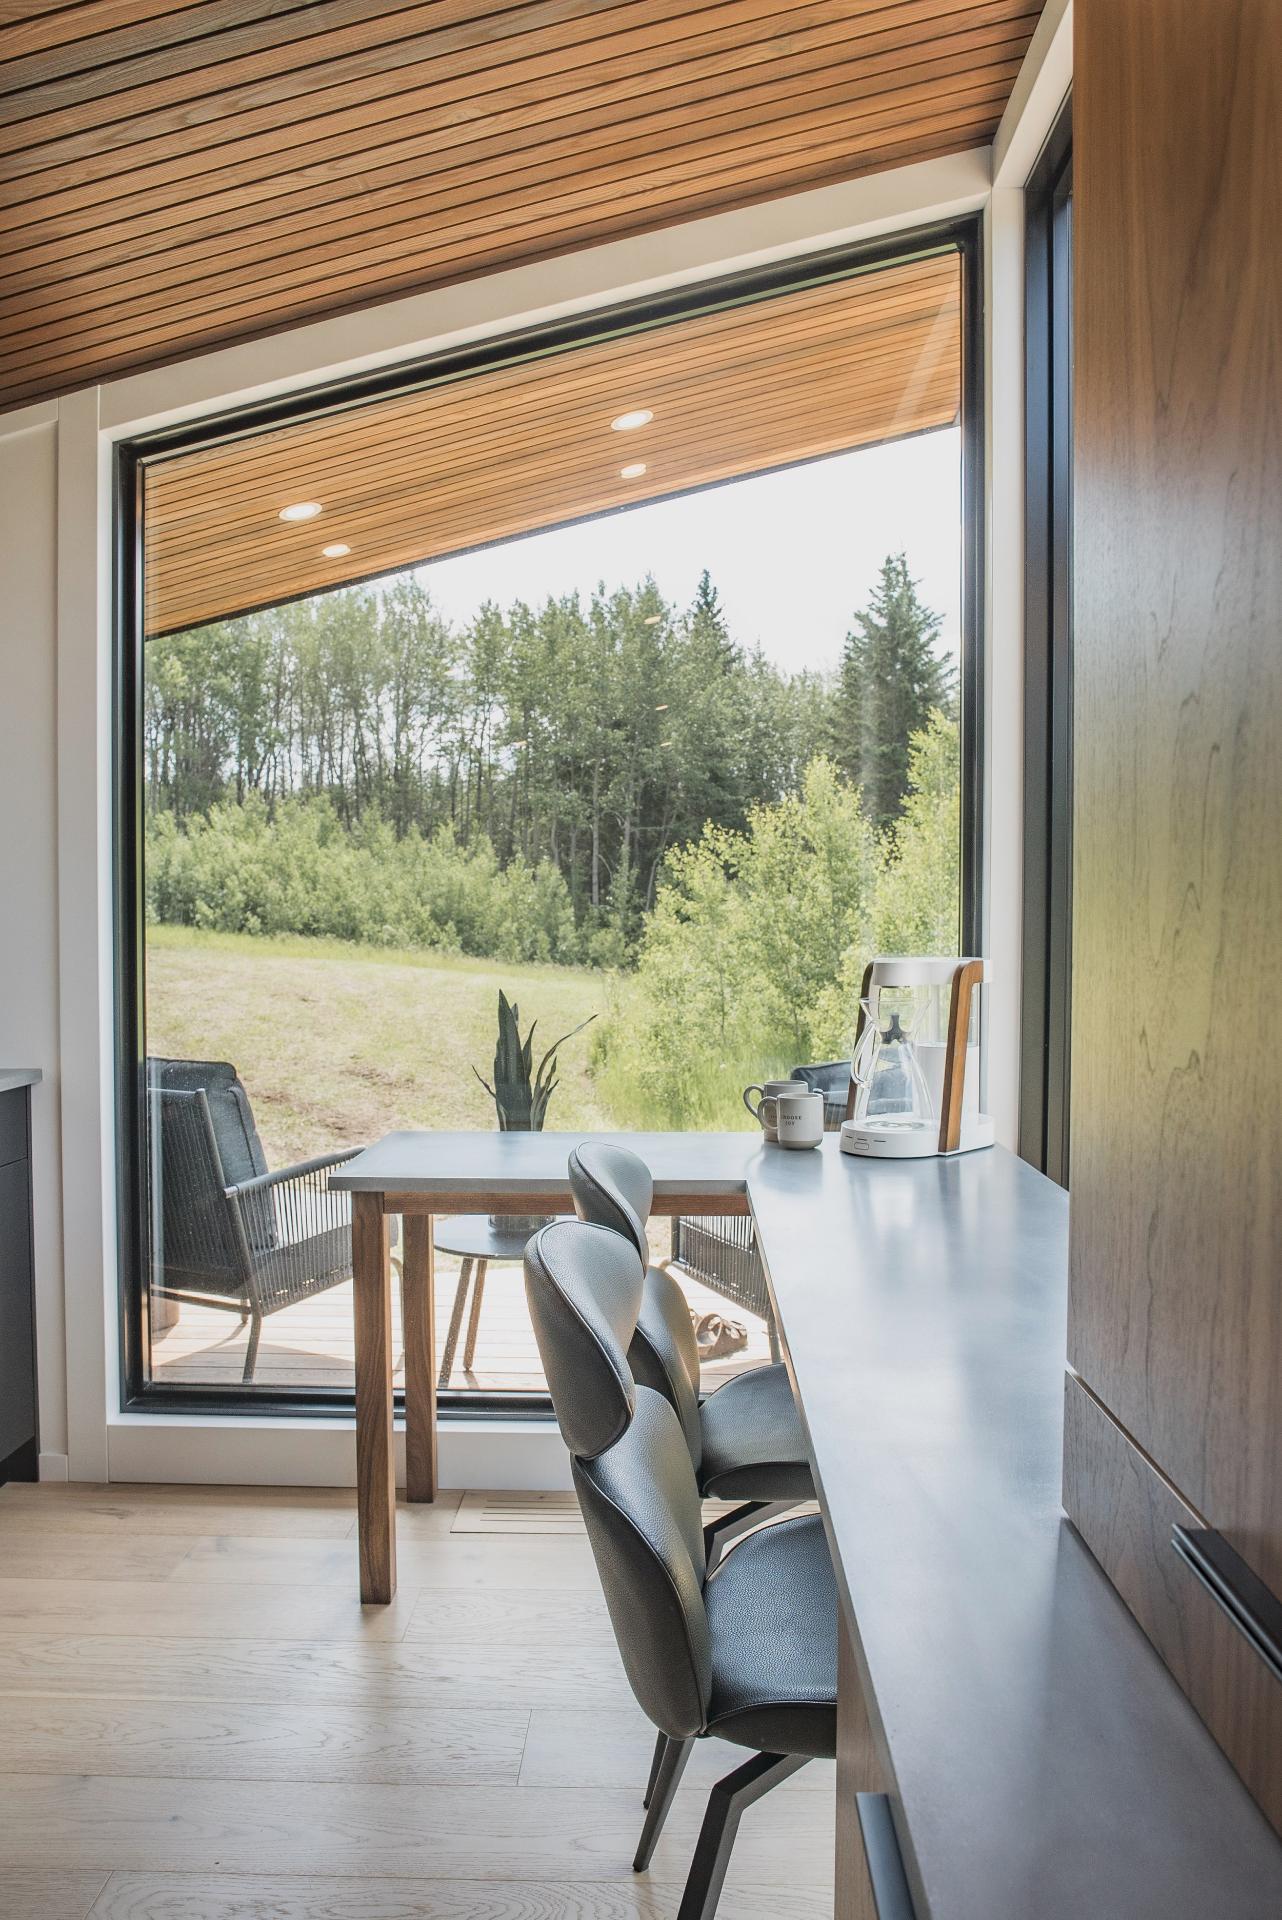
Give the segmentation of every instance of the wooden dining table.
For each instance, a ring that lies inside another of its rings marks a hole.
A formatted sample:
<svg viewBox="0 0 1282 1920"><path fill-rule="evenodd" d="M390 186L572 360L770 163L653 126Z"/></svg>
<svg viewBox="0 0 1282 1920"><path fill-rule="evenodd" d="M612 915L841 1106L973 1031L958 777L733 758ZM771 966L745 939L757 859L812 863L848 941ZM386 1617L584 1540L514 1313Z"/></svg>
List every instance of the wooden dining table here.
<svg viewBox="0 0 1282 1920"><path fill-rule="evenodd" d="M402 1222L404 1359L405 1491L407 1502L431 1502L438 1485L433 1223L435 1216L486 1213L501 1217L551 1215L571 1210L567 1157L582 1133L394 1132L334 1170L329 1185L352 1196L357 1482L360 1595L364 1603L390 1603L396 1588L394 1419L390 1221L398 1215ZM747 1167L763 1150L758 1132L593 1134L631 1148L645 1159L653 1174L655 1215L747 1215Z"/></svg>

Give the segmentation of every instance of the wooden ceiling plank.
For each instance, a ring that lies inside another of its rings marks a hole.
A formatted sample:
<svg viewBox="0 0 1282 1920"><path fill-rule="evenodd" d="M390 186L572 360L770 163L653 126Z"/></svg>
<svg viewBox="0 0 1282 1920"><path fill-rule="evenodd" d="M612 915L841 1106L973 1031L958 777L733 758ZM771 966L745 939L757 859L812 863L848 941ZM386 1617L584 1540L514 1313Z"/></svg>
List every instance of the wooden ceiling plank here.
<svg viewBox="0 0 1282 1920"><path fill-rule="evenodd" d="M805 345L844 340L862 354L898 349L900 334L907 328L910 344L923 322L941 312L957 314L956 255L942 256L953 277L935 276L867 301L848 279L834 283L838 290L857 297L849 314L811 309L798 320L796 337L770 327L746 342L742 329L704 325L722 314L700 316L698 337L668 352L659 343L659 330L625 335L619 343L632 351L614 353L614 342L592 342L529 358L518 358L495 369L423 385L399 400L364 401L273 432L270 440L259 434L234 442L237 472L249 475L278 466L283 459L304 460L332 449L339 458L368 441L371 422L384 442L434 432L440 423L501 410L505 419L537 418L544 409L530 378L534 365L555 373L569 405L594 410L604 425L620 408L642 403L660 378L682 383L713 361L769 365L793 336ZM198 486L204 466L222 472L228 457L228 443L185 455L179 477L171 482L171 492Z"/></svg>
<svg viewBox="0 0 1282 1920"><path fill-rule="evenodd" d="M54 11L0 0L0 23L11 26L0 60L0 407L361 308L943 153L961 153L990 141L1041 9L1039 0L402 0L185 0L160 10L152 0L90 0Z"/></svg>
<svg viewBox="0 0 1282 1920"><path fill-rule="evenodd" d="M307 99L312 117L325 117L327 95L377 97L400 92L409 68L454 63L467 55L488 73L510 60L557 51L572 65L592 65L657 35L674 47L685 37L706 30L678 0L555 0L522 0L521 4L478 5L476 0L418 0L407 8L384 6L379 16L317 36L308 48L310 61L291 60L288 46L218 62L218 88L198 87L187 73L125 90L80 111L51 112L25 128L25 143L14 129L0 129L0 151L27 150L13 165L21 172L72 161L91 161L159 139L208 147L244 137L255 129L255 116L277 125L298 122L297 99ZM340 6L362 7L364 0L333 0ZM862 0L862 4L882 7L894 0Z"/></svg>
<svg viewBox="0 0 1282 1920"><path fill-rule="evenodd" d="M197 329L182 319L146 330L146 339L134 325L117 352L99 342L23 364L23 377L0 378L0 405L15 405L36 394L71 392L87 378L105 379L165 364L176 352L208 351L340 313L359 313L363 307L502 271L507 267L546 259L653 228L657 218L670 228L709 212L758 203L763 190L759 177L747 177L731 190L692 192L653 204L630 204L624 218L616 211L571 228L563 223L513 236L501 247L478 240L438 261L418 261L414 270L368 278L348 289L323 286L250 312L240 306ZM989 117L888 146L877 146L865 157L845 160L836 174L827 163L798 168L778 189L790 193L833 179L854 179L896 163L985 147L997 123Z"/></svg>
<svg viewBox="0 0 1282 1920"><path fill-rule="evenodd" d="M305 149L294 153L297 169L201 196L195 220L188 200L156 206L149 195L135 195L107 222L84 211L78 218L91 223L82 228L51 218L12 231L3 278L4 285L37 285L65 265L67 235L77 233L76 259L82 268L101 255L113 263L141 259L153 251L243 229L248 205L269 200L272 223L304 210L317 222L327 209L353 198L352 174L359 175L360 197L419 178L429 154L440 152L461 137L466 104L452 110L447 124L432 135L384 142L372 151L346 155L348 171L318 174ZM1015 40L1005 20L979 25L942 41L918 24L910 46L892 44L860 58L861 71L868 76L891 70L919 79L981 65L983 56L1004 61L1021 55L1031 34L1031 19ZM769 62L774 43L751 39L746 28L744 44L726 44L682 69L679 83L657 86L651 72L611 80L611 95L616 104L634 92L656 111L719 96L730 76ZM525 133L530 143L572 132L601 115L599 89L550 98L544 85L528 83L498 96L501 105L485 123L495 139ZM823 70L830 74L842 71L831 50L842 44L844 26L839 17L789 37L789 76ZM335 136L319 150L344 152L344 136ZM826 0L823 11L839 16L844 0ZM514 156L526 142L511 140Z"/></svg>
<svg viewBox="0 0 1282 1920"><path fill-rule="evenodd" d="M609 438L608 405L577 399L562 407L519 412L497 394L488 408L470 406L429 419L423 431L389 434L386 422L364 422L364 445L346 435L340 444L303 455L288 445L246 482L237 459L233 484L219 483L217 496L225 525L274 515L292 497L319 497L328 503L336 477L348 502L360 484L370 444L377 446L376 465L385 484L424 468L438 453L461 463L460 445L467 448L466 466L473 469L492 447L501 462L505 448L520 447L525 436L546 436L548 420L574 418L585 432L595 424L603 456L617 462L645 455L645 445ZM960 321L955 307L924 317L907 342L864 352L799 353L790 378L778 377L782 391L800 383L813 386L817 378L857 380L862 391L891 378L905 379L919 360L923 341L932 337L935 320L948 329L954 349ZM624 390L629 397L653 399L661 434L683 420L683 393L700 378L696 370L676 380L662 374L635 380ZM732 398L736 404L750 404L762 362L754 360L704 372L703 388L712 387L719 405ZM194 489L171 479L164 491L167 524L176 529L207 511L208 483L202 472ZM776 374L783 356L777 354L767 364ZM646 444L656 438L647 428Z"/></svg>
<svg viewBox="0 0 1282 1920"><path fill-rule="evenodd" d="M166 461L148 475L149 553L167 558L162 576L173 590L185 574L218 576L228 548L273 579L323 544L321 528L262 523L262 501L298 484L301 433L328 435L329 448L307 448L306 480L323 477L327 529L383 540L408 503L416 522L452 523L507 495L559 504L619 493L609 468L633 450L629 443L610 440L605 404L593 381L631 379L663 406L640 448L655 463L644 490L664 489L702 459L709 445L780 458L804 435L823 439L886 431L889 421L924 402L955 412L958 388L958 261L953 253L579 348L556 359L519 363L406 397L431 429L413 445L404 441L405 416L389 402ZM919 312L906 355L841 354L841 340L807 333L816 319L844 309L851 338L868 309L911 294L914 282L933 297ZM792 329L800 349L782 377L761 378L762 356L775 356ZM247 523L231 507L250 460L258 499L243 500ZM202 520L194 524L183 513L193 472L201 493ZM367 436L364 450L353 453L353 429ZM923 353L936 362L923 376Z"/></svg>
<svg viewBox="0 0 1282 1920"><path fill-rule="evenodd" d="M205 352L326 317L359 311L369 305L485 276L516 264L532 264L595 244L701 217L704 213L757 204L765 194L794 192L835 178L854 179L890 166L984 147L991 139L996 122L992 114L957 125L935 127L906 139L872 145L866 153L844 157L837 169L827 160L796 167L783 179L770 173L706 191L694 187L651 205L643 202L576 222L531 223L500 245L484 237L416 263L413 269L368 277L354 287L337 290L330 284L248 313L243 307L198 328L182 321L148 329L145 338L133 327L114 353L97 342L48 357L26 358L23 378L0 379L0 405L17 405L35 395L71 391L87 378L106 379L164 364L176 354Z"/></svg>
<svg viewBox="0 0 1282 1920"><path fill-rule="evenodd" d="M46 369L35 370L29 379L8 385L7 394L11 405L35 392L66 391L83 382L85 367L92 367L99 379L148 365L164 364L167 345L154 343L141 351L133 340L127 350L114 360L104 360L100 354L75 355L68 367L52 378ZM464 279L495 270L503 261L490 253L477 263L455 257L441 278L455 284ZM516 259L553 258L569 245L591 243L591 230L585 242L582 228L570 242L558 233L543 245L511 250ZM955 139L950 133L934 143L913 141L903 148L904 157L928 157L934 152L955 152ZM383 298L383 289L367 290L346 304L325 301L324 310L330 312L358 310L371 299ZM235 331L229 326L215 330L196 341L201 348L210 349L243 335L243 328ZM605 222L600 237L618 236L617 222ZM296 324L296 318L276 316L275 325ZM865 171L876 171L881 157L868 162ZM676 218L697 217L697 203L691 214L679 213ZM191 351L193 335L186 335L186 345ZM750 204L753 197L750 193L744 201ZM421 290L423 281L413 283ZM308 318L306 310L299 317Z"/></svg>
<svg viewBox="0 0 1282 1920"><path fill-rule="evenodd" d="M506 460L461 464L451 473L427 467L344 486L313 489L326 497L325 527L309 522L305 532L280 524L274 511L247 518L224 514L219 496L211 493L203 515L157 532L155 552L168 558L179 579L185 570L221 569L229 541L241 556L301 545L305 551L372 531L377 536L396 504L416 497L427 503L414 509L420 519L435 520L457 503L482 502L514 490L552 490L560 483L582 491L585 485L617 484L621 476L619 459L575 442L574 422L566 422L554 443L544 448L512 447ZM784 458L796 435L819 426L838 443L871 418L882 434L890 431L900 406L911 423L923 393L951 419L958 409L956 337L949 364L907 366L893 384L842 394L827 408L795 388L759 408L738 431L738 439L755 445L766 433ZM633 486L636 494L665 489L667 475L698 455L712 441L729 441L724 408L708 407L696 412L650 456L644 488ZM283 489L275 498L289 500Z"/></svg>
<svg viewBox="0 0 1282 1920"><path fill-rule="evenodd" d="M284 0L203 0L202 4L162 12L151 19L92 36L87 32L55 49L22 57L0 56L0 117L3 121L55 114L199 68L208 76L212 54L221 65L237 56L288 42L300 47L317 33L377 15L385 19L416 4L411 0ZM491 0L495 8L515 0Z"/></svg>
<svg viewBox="0 0 1282 1920"><path fill-rule="evenodd" d="M256 199L347 180L350 171L372 178L384 163L415 156L425 118L475 119L467 78L397 95L397 115L389 120L382 104L328 114L321 136L312 136L299 124L277 135L270 149L262 140L240 140L222 152L235 156L219 166L205 153L201 198L218 211L248 207ZM48 174L26 181L23 197L0 215L12 235L12 247L26 246L25 227L37 227L55 237L104 228L114 219L129 219L157 228L173 227L191 215L190 170L197 162L170 160L131 167L131 190L121 197L115 178L102 182L52 181L56 190L44 191ZM840 0L809 0L802 12L787 16L787 36L764 41L765 56L790 61L813 44L829 45L846 35ZM621 108L631 94L647 94L665 71L666 51L653 47L627 61L604 61L599 68L602 89ZM598 88L550 88L538 77L522 77L488 97L495 109L533 108L553 117L573 107L581 92L592 101ZM682 71L735 71L734 63L761 49L755 23L741 23L736 32L725 28L712 49L686 62ZM913 24L867 37L868 52L901 52L907 60L921 57L922 42L950 46L968 35L939 35L937 19L918 19ZM973 11L988 33L1007 33L1009 44L1025 44L1037 16L1028 7L1013 21L997 16L1009 12L1009 0L985 0Z"/></svg>
<svg viewBox="0 0 1282 1920"><path fill-rule="evenodd" d="M75 296L98 305L106 289L127 283L132 298L151 298L157 290L177 283L189 289L203 264L221 278L234 269L258 263L285 263L293 253L305 252L313 270L341 256L374 224L389 243L403 230L416 231L451 205L450 183L459 178L468 194L482 182L509 173L515 157L503 136L492 136L465 149L467 162L450 155L450 169L417 194L399 185L371 193L337 216L325 205L299 219L271 219L241 246L229 245L226 233L133 258L79 264L75 273L58 279L5 275L1 281L0 316L24 311L32 323L66 309ZM542 144L542 164L522 176L523 185L557 181L598 153L618 168L645 157L688 124L690 101L631 123L627 141L619 143L616 129L601 130L602 147L580 135L568 146ZM770 104L780 112L791 100L799 110L790 124L800 133L831 111L849 109L847 125L860 125L856 107L871 94L881 100L877 80L857 71L856 78L828 69L829 85L811 86L806 78L796 94L774 96ZM703 151L759 124L764 102L750 95L728 112L711 114L702 119ZM928 109L944 97L974 98L969 69L918 80L891 99L911 94L913 105ZM983 98L994 99L994 89L1005 85L1018 69L1018 58L974 69L984 78ZM374 222L380 213L396 213L395 221Z"/></svg>
<svg viewBox="0 0 1282 1920"><path fill-rule="evenodd" d="M623 509L640 503L620 489L614 493L584 494L558 501L554 516L533 523L517 504L483 521L474 515L438 529L438 543L429 555L424 555L421 519L399 542L392 540L363 572L326 576L320 568L282 578L265 598L252 602L258 608L357 580L376 579L458 553ZM777 446L717 461L709 460L681 476L671 488L651 498L669 498L722 481L796 465L860 447L910 437L905 431L878 437L874 428L869 438L835 442L826 434L783 455ZM210 612L211 603L189 598L163 612L157 607L155 630L174 631L229 614ZM932 419L923 413L912 435L950 424L951 415ZM237 583L243 593L248 583L238 574ZM236 610L249 610L249 601Z"/></svg>
<svg viewBox="0 0 1282 1920"><path fill-rule="evenodd" d="M220 580L235 587L235 612L251 605L263 607L351 580L367 580L481 547L660 499L676 497L692 489L796 465L946 427L953 422L945 407L932 417L926 409L894 433L880 434L875 424L845 439L821 429L810 441L796 441L788 452L767 445L695 464L641 502L623 488L584 490L541 501L537 516L531 517L528 501L502 504L484 498L450 521L432 525L428 536L421 515L395 530L383 529L384 539L365 555L359 545L344 560L327 562L318 552L271 576L238 568L233 574L205 568L184 594L162 593L149 604L148 630L174 631L230 615L234 604L211 596Z"/></svg>
<svg viewBox="0 0 1282 1920"><path fill-rule="evenodd" d="M206 4L209 0L73 0L61 5L23 4L23 0L4 0L0 7L0 23L5 23L5 60L31 58L46 50L66 47L77 48L82 42L115 31L133 31L150 26L162 30L166 21Z"/></svg>
<svg viewBox="0 0 1282 1920"><path fill-rule="evenodd" d="M122 213L144 228L156 225L173 233L175 221L190 224L194 214L187 179L161 180L172 168L160 167L133 173L140 189L119 202L97 201L112 185L92 185L45 196L28 195L20 206L10 207L2 217L11 233L10 250L14 257L29 237L47 229L52 236L80 234L76 252L92 242L93 222ZM350 128L317 145L288 148L289 163L298 162L298 173L279 174L281 154L244 159L238 167L221 169L203 179L201 199L193 204L198 211L208 193L210 206L225 212L229 206L241 221L250 202L241 200L242 191L260 197L305 188L310 181L313 194L331 182L337 162L333 154L343 152ZM387 145L361 143L349 162L359 176L355 183L344 176L340 190L348 193L377 178L387 154L412 163L415 142L394 140ZM531 82L517 93L520 100L546 98L549 89ZM394 129L414 122L398 121L376 131L379 143ZM628 84L644 89L652 83L648 73L633 76ZM252 151L253 143L246 142L236 149L239 155ZM63 219L55 218L58 207L67 209ZM221 190L223 181L233 182L225 195ZM342 116L336 116L332 125L344 124ZM561 88L551 105L559 106ZM1021 36L1027 32L1027 20L1021 25Z"/></svg>
<svg viewBox="0 0 1282 1920"><path fill-rule="evenodd" d="M821 107L792 114L775 134L746 148L725 149L715 133L673 149L663 164L645 168L648 142L613 150L620 156L594 168L590 187L564 185L579 178L572 157L557 155L522 177L518 188L508 180L501 160L458 170L457 199L436 195L407 220L381 225L377 241L354 251L344 237L331 248L312 246L284 253L278 244L270 257L278 270L255 275L257 300L302 283L315 285L321 266L333 257L340 271L328 277L331 287L387 262L421 257L424 225L430 220L434 240L443 232L474 228L479 218L490 235L502 231L504 224L526 225L525 193L536 184L545 189L542 209L577 210L608 186L627 186L630 197L662 191L697 169L702 186L728 172L738 178L772 163L777 150L831 160L847 153L851 139L885 123L885 112L854 112L841 97ZM160 315L217 312L231 261L223 253L207 276L181 271L158 282L131 281L128 296L110 301L110 319L90 324L116 326L142 308ZM74 278L57 300L23 306L23 324L9 330L9 348L56 320L65 339L83 331L75 322L83 305L91 316L99 306L95 285L78 291ZM959 90L954 114L963 117L976 111L998 112L1004 81ZM483 188L498 179L504 191L485 197ZM165 297L172 289L181 296L174 302ZM255 250L255 265L265 258Z"/></svg>
<svg viewBox="0 0 1282 1920"><path fill-rule="evenodd" d="M744 11L778 34L777 20L806 4L806 0L717 0L713 6L681 10L681 0L615 0L608 40L582 35L575 17L534 30L529 21L535 11L593 6L593 0L533 0L519 9L525 29L496 40L496 26L510 18L506 14L442 29L433 37L436 44L417 59L404 42L368 49L362 58L352 57L304 88L301 76L286 71L249 89L212 87L204 100L177 106L170 113L138 116L70 141L42 143L10 158L5 199L14 199L18 175L34 175L33 192L70 189L146 166L152 155L168 164L185 163L186 174L200 176L254 141L266 136L268 147L287 151L292 142L306 138L309 124L322 133L335 113L366 107L368 125L386 120L388 99L397 102L406 91L473 73L472 94L478 101L508 81L508 67L540 61L544 78L562 90L576 71L599 72L658 48L671 63L681 59L684 42L708 38ZM910 20L923 15L944 21L957 12L958 0L875 0L875 12L849 22L849 42L853 49L865 35L893 25L892 9ZM616 8L625 5L641 21L628 28ZM1026 11L1028 0L1007 0L1014 14Z"/></svg>
<svg viewBox="0 0 1282 1920"><path fill-rule="evenodd" d="M608 334L547 355L519 353L482 372L424 384L397 395L321 414L237 441L198 448L161 464L171 492L201 481L204 471L250 473L333 449L341 459L374 434L381 442L457 419L468 421L469 430L488 413L519 420L540 418L553 394L556 411L582 410L606 422L617 399L638 404L656 379L669 376L680 385L699 378L709 369L752 364L791 336L822 343L836 335L866 349L895 341L906 323L916 331L941 311L956 314L959 281L957 252L952 248L762 300L717 305L672 324Z"/></svg>
<svg viewBox="0 0 1282 1920"><path fill-rule="evenodd" d="M283 446L247 459L250 443L236 443L235 482L220 481L220 497L231 507L269 505L274 494L315 496L322 488L318 476L354 468L374 440L387 467L427 459L464 435L470 448L540 430L548 414L547 406L518 393L489 390L483 397L404 419L345 419L331 441L300 445L285 436ZM687 386L701 377L698 366L685 368L645 367L632 376L604 378L597 387L569 396L556 415L574 414L586 423L594 421L605 445L626 460L629 441L607 438L612 413L635 402L653 402L659 430L664 431ZM795 358L808 378L812 369L857 366L863 379L872 380L884 367L896 368L913 359L927 330L945 324L955 330L960 323L956 301L923 312L904 337L873 335L846 350L799 347ZM171 521L203 509L207 472L224 475L226 461L168 478L166 497ZM719 391L737 381L774 377L786 360L786 349L753 356L713 370Z"/></svg>

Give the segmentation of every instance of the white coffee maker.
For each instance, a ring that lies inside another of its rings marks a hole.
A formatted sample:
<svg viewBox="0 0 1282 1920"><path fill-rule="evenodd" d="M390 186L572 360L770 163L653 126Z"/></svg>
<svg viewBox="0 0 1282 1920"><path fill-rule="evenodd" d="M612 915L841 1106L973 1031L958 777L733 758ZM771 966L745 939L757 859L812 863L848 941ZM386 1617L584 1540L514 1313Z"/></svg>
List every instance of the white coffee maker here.
<svg viewBox="0 0 1282 1920"><path fill-rule="evenodd" d="M875 958L864 972L853 1056L849 1114L841 1129L840 1147L845 1153L873 1157L920 1157L952 1154L994 1144L995 1130L991 1117L979 1111L978 989L986 982L985 963L979 958L904 957Z"/></svg>

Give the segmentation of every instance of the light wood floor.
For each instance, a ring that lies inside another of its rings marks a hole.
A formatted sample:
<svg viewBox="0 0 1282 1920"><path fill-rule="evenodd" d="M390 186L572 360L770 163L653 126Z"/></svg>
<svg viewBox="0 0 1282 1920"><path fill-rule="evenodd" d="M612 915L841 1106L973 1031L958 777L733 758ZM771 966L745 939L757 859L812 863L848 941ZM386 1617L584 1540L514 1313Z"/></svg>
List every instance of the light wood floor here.
<svg viewBox="0 0 1282 1920"><path fill-rule="evenodd" d="M0 1912L16 1920L674 1920L708 1785L743 1756L716 1741L697 1748L649 1875L630 1874L652 1734L628 1694L581 1527L563 1496L444 1496L435 1508L399 1511L400 1590L390 1609L362 1609L357 1601L353 1495L341 1491L11 1485L0 1488ZM831 1920L833 1769L815 1762L744 1816L720 1920Z"/></svg>

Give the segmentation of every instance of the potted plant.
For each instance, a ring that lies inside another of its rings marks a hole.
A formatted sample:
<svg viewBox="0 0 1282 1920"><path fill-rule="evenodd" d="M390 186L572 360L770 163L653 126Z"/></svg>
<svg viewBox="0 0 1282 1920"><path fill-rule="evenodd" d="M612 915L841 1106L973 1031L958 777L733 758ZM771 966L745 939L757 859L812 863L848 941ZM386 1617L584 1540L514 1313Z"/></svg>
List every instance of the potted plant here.
<svg viewBox="0 0 1282 1920"><path fill-rule="evenodd" d="M535 1069L533 1049L537 1020L531 1022L528 1032L522 1040L519 1023L519 1007L500 990L498 997L498 1030L493 1069L493 1085L473 1066L473 1072L494 1102L500 1131L542 1131L549 1100L559 1082L556 1077L558 1049L585 1028L596 1016L592 1015L548 1047ZM534 1230L543 1223L544 1216L532 1216L525 1220L507 1217L497 1224Z"/></svg>

